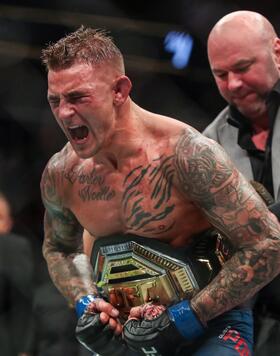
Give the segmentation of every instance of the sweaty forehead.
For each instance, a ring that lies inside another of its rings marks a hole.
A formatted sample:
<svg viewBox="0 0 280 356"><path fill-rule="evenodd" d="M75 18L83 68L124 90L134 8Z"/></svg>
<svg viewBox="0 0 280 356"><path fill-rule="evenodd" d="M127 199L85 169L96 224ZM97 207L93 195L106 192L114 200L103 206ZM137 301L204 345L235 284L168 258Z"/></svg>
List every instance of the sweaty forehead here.
<svg viewBox="0 0 280 356"><path fill-rule="evenodd" d="M108 72L102 67L94 66L86 64L76 64L68 68L57 70L50 70L48 73L48 88L49 92L67 92L72 90L76 90L80 88L93 88L99 83L105 83L109 80L109 76Z"/></svg>
<svg viewBox="0 0 280 356"><path fill-rule="evenodd" d="M229 60L233 61L244 60L250 59L263 49L262 43L256 34L249 33L245 29L231 26L226 26L222 32L223 27L221 27L215 31L209 36L208 45L208 56L211 63L214 61L225 61Z"/></svg>
<svg viewBox="0 0 280 356"><path fill-rule="evenodd" d="M52 82L57 80L59 77L59 80L70 80L76 78L74 79L80 80L87 79L88 81L89 77L93 74L93 67L86 64L75 64L67 68L58 69L52 70L50 69L48 73L48 82Z"/></svg>
<svg viewBox="0 0 280 356"><path fill-rule="evenodd" d="M210 33L208 40L208 48L216 44L221 46L226 43L233 44L241 43L240 44L246 43L248 47L255 44L263 44L264 39L268 40L267 39L270 33L264 24L264 20L260 16L256 16L253 14L245 12L247 14L239 15L230 15L226 16L216 24Z"/></svg>
<svg viewBox="0 0 280 356"><path fill-rule="evenodd" d="M227 43L236 44L240 43L241 44L249 40L251 42L255 42L257 36L252 33L249 33L248 31L241 27L241 28L230 26L226 26L228 27L221 28L216 31L213 32L211 36L209 36L208 46L215 45L225 46ZM251 44L247 42L247 45Z"/></svg>

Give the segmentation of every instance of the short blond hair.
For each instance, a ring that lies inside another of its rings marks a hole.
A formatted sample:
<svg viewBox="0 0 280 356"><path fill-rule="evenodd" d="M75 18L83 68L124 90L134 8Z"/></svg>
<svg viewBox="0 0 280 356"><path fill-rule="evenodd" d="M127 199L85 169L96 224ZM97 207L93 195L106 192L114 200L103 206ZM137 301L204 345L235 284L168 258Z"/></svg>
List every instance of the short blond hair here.
<svg viewBox="0 0 280 356"><path fill-rule="evenodd" d="M124 66L123 55L106 31L99 29L86 28L82 26L77 30L67 35L59 40L55 43L49 44L46 48L42 50L42 54L41 59L47 70L58 70L68 68L77 63L85 63L95 65L104 62L112 63L115 66L119 67L120 71L124 72Z"/></svg>

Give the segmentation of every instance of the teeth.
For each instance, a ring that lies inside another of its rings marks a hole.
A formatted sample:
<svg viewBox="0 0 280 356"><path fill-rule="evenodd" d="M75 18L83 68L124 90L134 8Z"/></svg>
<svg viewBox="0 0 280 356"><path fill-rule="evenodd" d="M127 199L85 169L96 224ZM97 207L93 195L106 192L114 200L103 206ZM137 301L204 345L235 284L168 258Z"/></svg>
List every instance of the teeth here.
<svg viewBox="0 0 280 356"><path fill-rule="evenodd" d="M71 136L74 140L78 140L83 139L87 136L89 132L88 128L84 125L71 125L73 126L69 126L68 129Z"/></svg>
<svg viewBox="0 0 280 356"><path fill-rule="evenodd" d="M69 129L76 129L82 126L83 125L72 125L74 126L69 126Z"/></svg>

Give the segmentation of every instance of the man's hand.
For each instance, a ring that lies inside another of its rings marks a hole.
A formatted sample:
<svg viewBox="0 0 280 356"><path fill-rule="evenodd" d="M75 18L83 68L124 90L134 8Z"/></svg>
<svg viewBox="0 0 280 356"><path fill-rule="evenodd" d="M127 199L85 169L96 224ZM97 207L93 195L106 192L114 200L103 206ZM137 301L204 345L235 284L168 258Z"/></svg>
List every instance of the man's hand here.
<svg viewBox="0 0 280 356"><path fill-rule="evenodd" d="M76 310L79 317L76 329L76 336L79 342L85 346L89 350L105 356L120 356L124 355L127 349L121 337L122 327L121 323L117 319L119 312L110 304L101 298L97 298L91 295L81 298L76 305Z"/></svg>
<svg viewBox="0 0 280 356"><path fill-rule="evenodd" d="M183 301L166 309L165 307L152 304L148 304L138 307L132 308L128 319L123 328L123 336L125 341L130 348L143 354L151 354L154 356L165 356L174 354L177 347L182 341L192 341L197 337L203 334L204 328L193 312L188 301Z"/></svg>
<svg viewBox="0 0 280 356"><path fill-rule="evenodd" d="M117 318L119 315L119 311L112 306L112 305L101 298L95 298L95 300L91 301L87 306L85 312L91 314L99 314L99 318L101 323L105 325L108 324L109 328L113 331L115 335L120 335L122 331L122 326L120 322L119 322Z"/></svg>

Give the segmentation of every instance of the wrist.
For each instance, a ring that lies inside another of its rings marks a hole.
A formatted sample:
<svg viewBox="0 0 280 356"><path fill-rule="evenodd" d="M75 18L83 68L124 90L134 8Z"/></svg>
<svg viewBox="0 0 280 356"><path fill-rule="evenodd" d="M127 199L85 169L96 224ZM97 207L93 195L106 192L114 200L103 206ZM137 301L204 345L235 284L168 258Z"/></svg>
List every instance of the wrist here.
<svg viewBox="0 0 280 356"><path fill-rule="evenodd" d="M83 315L85 311L89 304L90 304L95 301L98 297L93 295L94 294L89 294L82 297L76 302L75 307L76 313L79 319L82 315Z"/></svg>
<svg viewBox="0 0 280 356"><path fill-rule="evenodd" d="M201 313L198 312L197 306L194 302L193 304L193 299L191 300L189 300L190 307L196 317L200 322L204 328L207 328L207 322L205 318L202 318L202 317ZM204 316L206 315L205 313Z"/></svg>
<svg viewBox="0 0 280 356"><path fill-rule="evenodd" d="M190 301L184 300L168 308L168 313L171 320L175 325L178 330L183 337L188 340L191 341L200 336L204 334L205 328L202 323L198 318L193 310L190 305Z"/></svg>

